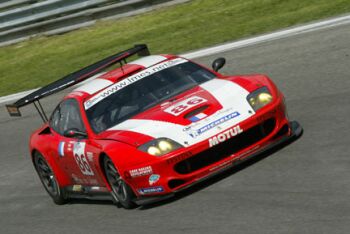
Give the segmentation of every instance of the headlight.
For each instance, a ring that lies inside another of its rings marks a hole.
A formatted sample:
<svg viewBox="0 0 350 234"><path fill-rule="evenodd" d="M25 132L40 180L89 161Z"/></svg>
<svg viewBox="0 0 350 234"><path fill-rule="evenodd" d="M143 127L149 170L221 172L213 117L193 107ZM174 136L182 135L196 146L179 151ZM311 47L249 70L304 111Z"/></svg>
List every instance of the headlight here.
<svg viewBox="0 0 350 234"><path fill-rule="evenodd" d="M180 148L183 147L182 145L170 139L166 138L158 138L140 146L138 149L151 155L157 156L161 156L168 153Z"/></svg>
<svg viewBox="0 0 350 234"><path fill-rule="evenodd" d="M256 111L263 107L271 102L273 98L267 87L263 87L251 93L247 96L247 100L255 111Z"/></svg>

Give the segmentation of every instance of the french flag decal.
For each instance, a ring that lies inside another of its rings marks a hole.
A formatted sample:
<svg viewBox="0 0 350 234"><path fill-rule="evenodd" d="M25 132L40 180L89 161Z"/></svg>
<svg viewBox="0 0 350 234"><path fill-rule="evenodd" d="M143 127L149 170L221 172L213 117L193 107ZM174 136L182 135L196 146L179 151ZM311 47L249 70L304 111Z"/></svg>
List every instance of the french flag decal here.
<svg viewBox="0 0 350 234"><path fill-rule="evenodd" d="M205 118L206 116L207 118L207 115L203 113L198 113L200 114L197 114L193 116L192 116L188 119L192 122L196 122L200 120Z"/></svg>
<svg viewBox="0 0 350 234"><path fill-rule="evenodd" d="M60 142L58 148L58 152L60 157L63 157L64 155L64 148L65 142Z"/></svg>

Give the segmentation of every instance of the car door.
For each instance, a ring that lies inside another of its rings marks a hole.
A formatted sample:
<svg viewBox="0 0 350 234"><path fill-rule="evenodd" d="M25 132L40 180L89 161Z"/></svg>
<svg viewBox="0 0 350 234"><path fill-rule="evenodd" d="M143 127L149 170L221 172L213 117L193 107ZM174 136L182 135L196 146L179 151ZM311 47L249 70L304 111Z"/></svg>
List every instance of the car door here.
<svg viewBox="0 0 350 234"><path fill-rule="evenodd" d="M90 186L101 185L103 182L101 175L97 169L98 161L98 156L100 152L99 148L96 146L85 136L86 132L81 116L78 101L72 98L64 100L54 111L50 120L50 126L53 130L53 148L55 148L51 151L56 153L55 157L60 167L71 180L72 184L76 184ZM78 135L69 135L69 131L73 130L82 134Z"/></svg>

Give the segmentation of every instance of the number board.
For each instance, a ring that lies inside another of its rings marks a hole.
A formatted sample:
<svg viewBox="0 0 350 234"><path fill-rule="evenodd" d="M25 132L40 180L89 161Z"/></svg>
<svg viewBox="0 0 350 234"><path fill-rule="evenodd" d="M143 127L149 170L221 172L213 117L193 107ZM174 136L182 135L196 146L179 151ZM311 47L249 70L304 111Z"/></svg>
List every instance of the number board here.
<svg viewBox="0 0 350 234"><path fill-rule="evenodd" d="M74 158L76 162L82 173L82 174L92 176L94 175L94 173L90 166L86 157L85 150L86 143L84 142L76 142L74 145L73 152Z"/></svg>

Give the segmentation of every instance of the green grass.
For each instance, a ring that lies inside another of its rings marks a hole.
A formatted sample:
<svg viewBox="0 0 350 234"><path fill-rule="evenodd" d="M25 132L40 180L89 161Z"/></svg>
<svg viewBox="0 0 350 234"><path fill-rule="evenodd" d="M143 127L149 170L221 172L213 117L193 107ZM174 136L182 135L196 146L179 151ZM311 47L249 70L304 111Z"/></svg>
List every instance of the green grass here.
<svg viewBox="0 0 350 234"><path fill-rule="evenodd" d="M118 51L139 43L148 43L152 53L179 53L262 33L314 20L350 12L350 0L203 0L194 0L187 3L162 9L134 17L126 18L120 20L100 22L93 26L62 35L36 38L19 44L0 48L0 96L42 86L95 61Z"/></svg>

